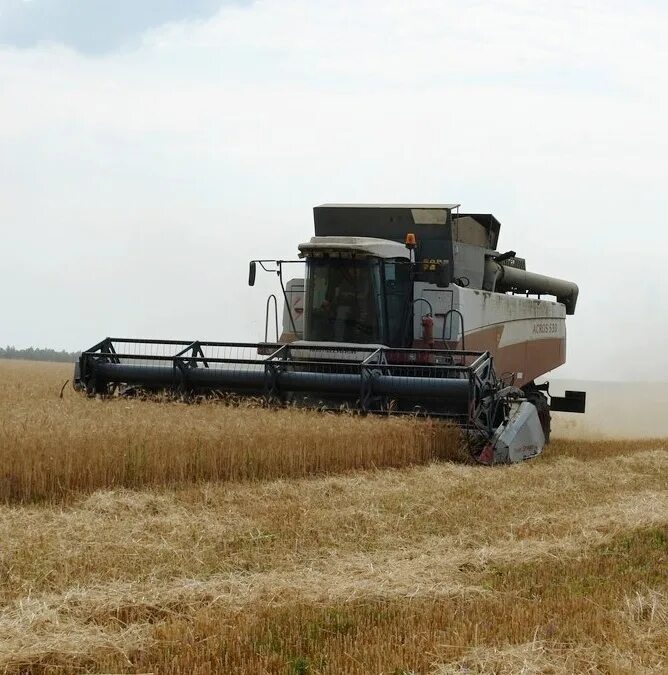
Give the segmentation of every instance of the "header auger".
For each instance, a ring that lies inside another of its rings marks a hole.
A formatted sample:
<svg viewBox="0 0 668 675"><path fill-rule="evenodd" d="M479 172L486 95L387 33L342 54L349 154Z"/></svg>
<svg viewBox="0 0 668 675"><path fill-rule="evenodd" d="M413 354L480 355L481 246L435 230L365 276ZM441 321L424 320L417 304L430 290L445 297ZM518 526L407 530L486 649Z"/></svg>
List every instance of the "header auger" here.
<svg viewBox="0 0 668 675"><path fill-rule="evenodd" d="M267 342L270 304L267 300L265 342L245 343L108 338L83 353L75 371L75 386L91 395L169 390L185 394L261 396L270 403L304 405L333 409L352 408L371 413L424 415L451 420L466 430L474 458L485 464L521 461L539 454L549 439L551 410L584 412L585 393L568 391L563 398L549 397L547 385L537 385L534 380L565 362L565 315L574 313L579 289L573 283L525 271L525 262L512 251L500 253L496 250L500 224L491 214L459 214L458 205L324 205L315 208L315 237L299 246L299 261L259 260L250 263L249 282L253 286L258 268L277 273L284 303L282 331L275 342ZM285 281L284 266L295 263L305 265L305 275Z"/></svg>

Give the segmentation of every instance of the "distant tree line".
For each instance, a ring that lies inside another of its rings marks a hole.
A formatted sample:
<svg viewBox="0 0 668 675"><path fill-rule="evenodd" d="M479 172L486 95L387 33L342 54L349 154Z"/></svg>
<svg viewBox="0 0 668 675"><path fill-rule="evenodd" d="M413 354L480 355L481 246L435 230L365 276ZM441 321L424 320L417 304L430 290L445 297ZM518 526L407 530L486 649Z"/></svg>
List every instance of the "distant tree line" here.
<svg viewBox="0 0 668 675"><path fill-rule="evenodd" d="M12 346L8 346L5 348L0 347L0 358L60 362L73 362L80 356L80 352L68 352L64 350L58 351L53 349L29 347L24 349L18 349Z"/></svg>

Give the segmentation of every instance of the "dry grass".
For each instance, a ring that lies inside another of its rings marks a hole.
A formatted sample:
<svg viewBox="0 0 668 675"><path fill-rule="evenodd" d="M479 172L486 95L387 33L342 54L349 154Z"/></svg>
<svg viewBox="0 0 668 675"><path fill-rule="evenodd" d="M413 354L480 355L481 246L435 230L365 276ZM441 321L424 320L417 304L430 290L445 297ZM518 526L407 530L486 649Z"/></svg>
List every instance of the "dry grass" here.
<svg viewBox="0 0 668 675"><path fill-rule="evenodd" d="M0 464L5 479L0 483L0 501L9 502L69 499L74 492L91 491L106 487L134 487L214 480L250 480L290 477L377 467L397 467L457 456L461 454L458 430L439 423L320 413L302 410L264 410L255 406L227 407L217 402L192 405L176 402L154 402L128 399L90 400L66 387L62 400L58 397L63 383L72 374L70 365L0 361Z"/></svg>
<svg viewBox="0 0 668 675"><path fill-rule="evenodd" d="M198 610L192 618L170 617L151 633L157 645L137 657L133 665L169 673L184 672L195 663L213 673L222 666L236 672L285 672L286 666L293 671L398 673L434 671L438 673L487 672L580 672L596 669L616 670L621 665L630 672L661 671L668 661L668 583L665 572L668 561L668 527L639 530L615 539L579 558L501 565L479 572L476 580L483 591L454 594L449 597L377 598L320 604L296 602L255 613L231 612L209 607ZM621 587L632 589L631 595L612 590ZM604 634L608 638L603 645L595 639ZM218 624L220 632L210 630Z"/></svg>
<svg viewBox="0 0 668 675"><path fill-rule="evenodd" d="M332 463L323 449L318 472L336 474L260 481L204 482L192 474L144 489L108 488L90 494L69 492L67 501L0 506L0 665L7 673L106 672L142 673L365 673L666 672L668 665L668 457L665 441L581 443L559 440L539 460L511 467L487 468L444 462L401 468L355 471L339 462L340 446L324 444L335 425L380 424L375 432L416 434L409 419L386 428L387 421L337 417L324 419L321 444L332 449ZM98 402L66 395L60 402L55 368L49 384L30 380L15 397L17 405L1 413L0 439L16 438L15 421L22 415L46 421L47 436L87 439L101 405L116 421L97 420L118 443L130 422L140 429L142 415L151 420L156 434L169 427L185 453L196 450L169 420L188 416L214 426L216 414L233 415L222 406L170 406L160 409L149 403ZM243 410L265 439L284 432L278 413ZM226 429L215 426L218 442L232 452L242 433L229 421L234 442L225 440ZM15 385L1 363L3 397ZM90 462L94 445L81 441Z"/></svg>

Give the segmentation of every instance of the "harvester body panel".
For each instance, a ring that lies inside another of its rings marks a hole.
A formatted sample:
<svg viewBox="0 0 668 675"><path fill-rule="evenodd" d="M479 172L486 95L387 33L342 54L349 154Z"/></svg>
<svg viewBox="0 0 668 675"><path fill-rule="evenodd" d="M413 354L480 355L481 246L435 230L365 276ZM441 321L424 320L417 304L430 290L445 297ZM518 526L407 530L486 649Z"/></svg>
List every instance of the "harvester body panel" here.
<svg viewBox="0 0 668 675"><path fill-rule="evenodd" d="M497 374L512 374L514 384L520 387L553 370L566 361L566 336L565 307L560 303L521 296L490 292L453 285L447 289L439 289L427 284L417 283L415 289L416 295L427 300L433 309L434 329L434 346L441 349L445 348L481 350L489 351L493 355ZM420 336L420 317L416 316L414 320L414 347L426 348Z"/></svg>

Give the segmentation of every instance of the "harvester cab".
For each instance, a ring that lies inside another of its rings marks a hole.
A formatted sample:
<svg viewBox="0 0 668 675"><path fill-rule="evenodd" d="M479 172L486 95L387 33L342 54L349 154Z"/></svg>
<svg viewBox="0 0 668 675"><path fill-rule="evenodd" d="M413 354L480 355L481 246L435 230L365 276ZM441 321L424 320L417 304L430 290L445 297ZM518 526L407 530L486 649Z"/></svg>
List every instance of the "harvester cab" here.
<svg viewBox="0 0 668 675"><path fill-rule="evenodd" d="M278 327L278 304L274 295L267 299L264 340L261 344L117 339L108 338L81 355L74 384L94 395L141 389L174 389L184 394L221 392L265 397L268 401L331 408L355 408L367 412L420 415L444 418L464 428L474 458L485 464L520 461L539 454L550 437L550 411L584 412L585 393L567 391L565 398L549 397L547 385L537 385L535 379L566 362L565 316L575 312L578 290L574 283L529 272L513 250L502 254L496 249L501 224L490 214L461 214L457 204L436 205L323 205L314 208L315 236L299 246L299 261L259 260L250 263L249 284L254 285L258 268L277 273L284 303L282 329ZM284 265L298 261L303 267L303 276L284 281ZM271 308L274 312L276 342L268 342Z"/></svg>

